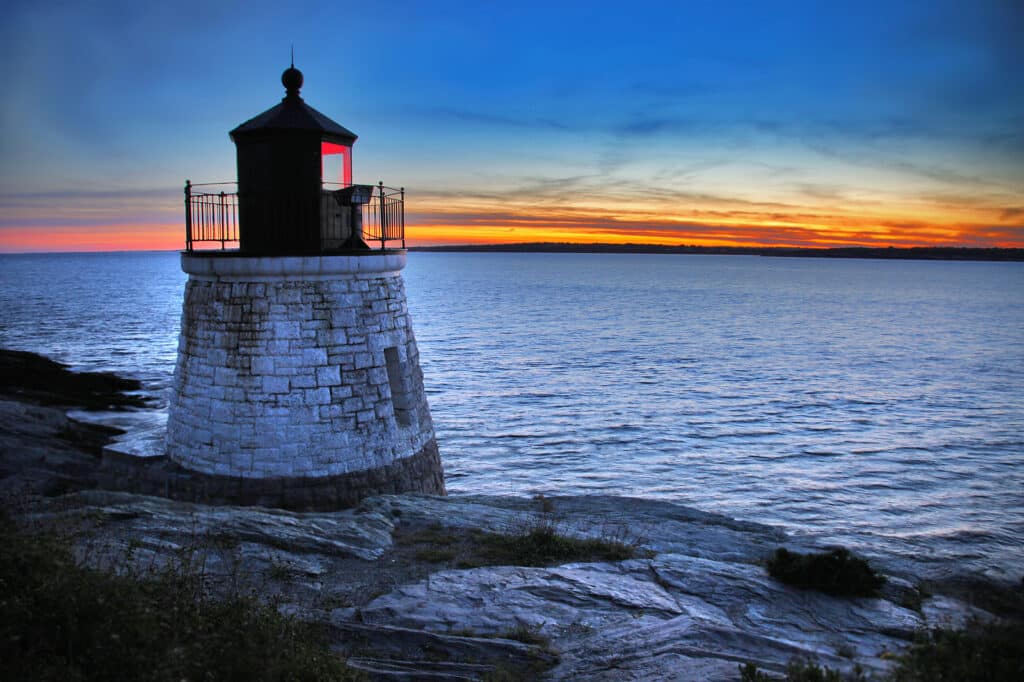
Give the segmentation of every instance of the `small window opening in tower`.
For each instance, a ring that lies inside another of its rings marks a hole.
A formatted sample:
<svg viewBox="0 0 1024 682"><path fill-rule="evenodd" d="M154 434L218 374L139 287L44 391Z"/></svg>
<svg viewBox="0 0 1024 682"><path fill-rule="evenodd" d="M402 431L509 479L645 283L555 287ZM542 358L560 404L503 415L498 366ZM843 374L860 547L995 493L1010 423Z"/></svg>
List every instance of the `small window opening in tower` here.
<svg viewBox="0 0 1024 682"><path fill-rule="evenodd" d="M396 420L400 425L407 426L411 424L411 415L412 401L407 387L405 363L401 362L397 347L389 347L384 350L387 371L391 392L394 412Z"/></svg>
<svg viewBox="0 0 1024 682"><path fill-rule="evenodd" d="M352 170L351 147L331 142L321 142L321 182L338 184L349 187L352 183Z"/></svg>

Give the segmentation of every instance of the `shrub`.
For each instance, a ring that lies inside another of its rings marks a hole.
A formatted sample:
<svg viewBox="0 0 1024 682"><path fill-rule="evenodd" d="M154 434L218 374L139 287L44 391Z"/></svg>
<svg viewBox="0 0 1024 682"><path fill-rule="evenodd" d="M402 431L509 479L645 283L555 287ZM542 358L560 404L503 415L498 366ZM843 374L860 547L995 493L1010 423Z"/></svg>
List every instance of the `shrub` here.
<svg viewBox="0 0 1024 682"><path fill-rule="evenodd" d="M802 554L789 551L779 547L768 561L767 566L770 575L783 583L806 589L813 589L837 596L864 597L877 595L879 589L885 583L885 578L873 570L864 559L857 557L844 548L838 548L825 552L813 554Z"/></svg>

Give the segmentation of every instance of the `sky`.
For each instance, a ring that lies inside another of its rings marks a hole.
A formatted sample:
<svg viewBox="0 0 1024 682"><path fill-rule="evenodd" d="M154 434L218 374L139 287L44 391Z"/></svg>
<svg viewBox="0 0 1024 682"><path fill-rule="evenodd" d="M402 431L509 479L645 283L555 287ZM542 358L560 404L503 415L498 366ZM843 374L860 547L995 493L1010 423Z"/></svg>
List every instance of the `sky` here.
<svg viewBox="0 0 1024 682"><path fill-rule="evenodd" d="M304 101L359 135L353 153L355 182L405 186L409 245L548 241L717 245L1024 246L1024 4L1018 0L803 2L487 2L290 2L198 3L13 1L0 24L0 56L6 68L0 119L0 252L183 248L184 242L183 183L234 181L235 151L227 131L280 101L290 48L305 76Z"/></svg>

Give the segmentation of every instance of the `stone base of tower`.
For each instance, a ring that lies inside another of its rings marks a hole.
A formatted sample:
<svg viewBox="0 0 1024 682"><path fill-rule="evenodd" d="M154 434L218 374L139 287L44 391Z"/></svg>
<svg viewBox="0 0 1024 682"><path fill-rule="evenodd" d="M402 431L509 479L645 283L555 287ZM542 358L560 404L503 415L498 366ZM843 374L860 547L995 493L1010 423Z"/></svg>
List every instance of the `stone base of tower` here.
<svg viewBox="0 0 1024 682"><path fill-rule="evenodd" d="M330 509L353 505L368 494L405 492L444 493L443 477L401 273L407 259L404 250L361 254L296 257L251 257L239 255L182 254L182 269L188 273L177 362L169 404L166 447L166 494L173 497L303 509Z"/></svg>
<svg viewBox="0 0 1024 682"><path fill-rule="evenodd" d="M165 457L141 458L119 454L113 450L106 450L99 483L103 487L143 494L155 495L188 502L281 508L297 511L332 511L356 506L364 497L381 494L416 493L439 495L446 494L441 462L436 442L432 439L419 452L412 456L394 461L386 466L327 477L248 478L213 475L187 470Z"/></svg>

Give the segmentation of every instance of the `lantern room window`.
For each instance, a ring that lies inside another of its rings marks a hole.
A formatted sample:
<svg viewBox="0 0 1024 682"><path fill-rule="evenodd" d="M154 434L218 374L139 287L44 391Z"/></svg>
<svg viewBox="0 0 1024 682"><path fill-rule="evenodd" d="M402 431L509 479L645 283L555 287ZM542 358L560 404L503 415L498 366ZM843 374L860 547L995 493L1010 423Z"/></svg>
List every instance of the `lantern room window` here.
<svg viewBox="0 0 1024 682"><path fill-rule="evenodd" d="M352 184L352 167L351 146L331 142L321 141L321 177L323 183L337 183L347 187Z"/></svg>

